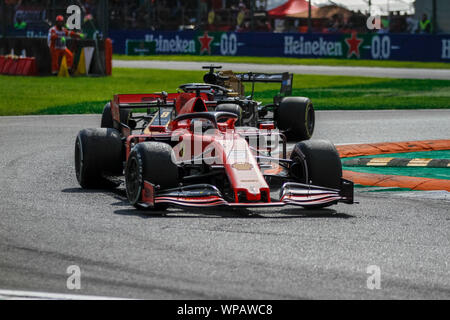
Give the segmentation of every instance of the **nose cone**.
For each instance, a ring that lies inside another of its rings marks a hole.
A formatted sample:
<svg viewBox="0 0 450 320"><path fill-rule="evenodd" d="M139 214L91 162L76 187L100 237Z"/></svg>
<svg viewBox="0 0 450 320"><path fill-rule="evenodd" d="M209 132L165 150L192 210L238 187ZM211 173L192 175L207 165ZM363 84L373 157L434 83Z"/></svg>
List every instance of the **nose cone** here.
<svg viewBox="0 0 450 320"><path fill-rule="evenodd" d="M269 188L259 168L258 164L251 151L246 140L235 134L233 142L223 144L224 150L226 157L225 166L228 177L232 186L235 191L236 202L245 201L271 201L268 198Z"/></svg>

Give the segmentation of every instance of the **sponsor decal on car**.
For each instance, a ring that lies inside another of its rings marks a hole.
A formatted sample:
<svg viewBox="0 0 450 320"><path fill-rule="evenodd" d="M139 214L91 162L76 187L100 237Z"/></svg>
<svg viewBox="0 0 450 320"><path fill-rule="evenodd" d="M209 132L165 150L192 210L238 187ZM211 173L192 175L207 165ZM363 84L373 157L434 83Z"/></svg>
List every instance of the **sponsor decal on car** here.
<svg viewBox="0 0 450 320"><path fill-rule="evenodd" d="M253 165L249 163L235 163L232 165L232 169L233 168L237 170L251 170L253 167Z"/></svg>

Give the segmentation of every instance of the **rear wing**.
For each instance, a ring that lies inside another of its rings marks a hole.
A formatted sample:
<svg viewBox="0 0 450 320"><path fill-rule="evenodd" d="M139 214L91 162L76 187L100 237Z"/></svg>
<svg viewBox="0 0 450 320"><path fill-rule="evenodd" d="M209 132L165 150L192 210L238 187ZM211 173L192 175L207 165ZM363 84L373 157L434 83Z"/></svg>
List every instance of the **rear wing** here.
<svg viewBox="0 0 450 320"><path fill-rule="evenodd" d="M155 107L166 104L173 105L175 101L178 96L178 93L169 93L161 92L163 93L143 94L119 94L115 95L113 100L116 105L120 108L126 109L133 108L140 108Z"/></svg>
<svg viewBox="0 0 450 320"><path fill-rule="evenodd" d="M159 108L165 107L174 108L175 106L176 98L179 94L168 94L164 93L162 94L121 94L115 95L113 100L111 102L111 107L113 119L120 122L120 109L145 109L149 110L155 108L161 109Z"/></svg>
<svg viewBox="0 0 450 320"><path fill-rule="evenodd" d="M175 109L175 105L177 94L169 94L162 92L163 93L149 94L119 94L114 96L113 100L110 102L114 128L122 132L125 136L129 136L134 128L124 123L120 117L120 109L147 109L147 115L153 114L150 124L157 125L167 126L170 121L172 114ZM152 112L155 108L157 112Z"/></svg>
<svg viewBox="0 0 450 320"><path fill-rule="evenodd" d="M292 94L293 74L288 72L280 73L261 73L249 72L247 73L236 73L235 75L240 81L245 82L249 82L254 83L258 82L267 83L281 83L280 95L287 96Z"/></svg>

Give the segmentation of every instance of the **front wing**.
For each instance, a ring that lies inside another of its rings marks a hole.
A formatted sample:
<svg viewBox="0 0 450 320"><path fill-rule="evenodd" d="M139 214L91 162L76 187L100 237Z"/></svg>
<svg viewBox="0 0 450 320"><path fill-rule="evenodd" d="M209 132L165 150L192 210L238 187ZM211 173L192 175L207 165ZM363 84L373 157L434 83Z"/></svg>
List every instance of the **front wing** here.
<svg viewBox="0 0 450 320"><path fill-rule="evenodd" d="M342 178L341 189L334 189L311 185L291 182L287 182L283 184L280 190L280 196L278 201L264 202L250 202L236 203L226 201L219 190L215 186L208 184L196 184L183 187L164 190L158 190L149 181L144 181L144 188L142 191L142 199L141 206L151 208L158 204L165 204L188 207L214 207L218 206L239 207L279 207L287 205L293 205L305 207L323 206L343 202L349 204L353 204L353 183Z"/></svg>

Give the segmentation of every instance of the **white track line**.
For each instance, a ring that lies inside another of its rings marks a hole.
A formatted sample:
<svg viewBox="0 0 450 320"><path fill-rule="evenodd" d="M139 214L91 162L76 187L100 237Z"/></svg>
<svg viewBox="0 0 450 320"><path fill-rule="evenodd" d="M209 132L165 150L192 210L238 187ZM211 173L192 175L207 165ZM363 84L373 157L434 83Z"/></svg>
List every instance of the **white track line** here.
<svg viewBox="0 0 450 320"><path fill-rule="evenodd" d="M20 300L24 299L29 300L123 300L123 298L97 296L81 295L69 294L51 293L43 292L25 291L11 290L0 290L0 300Z"/></svg>
<svg viewBox="0 0 450 320"><path fill-rule="evenodd" d="M225 70L229 70L248 72L248 71L261 72L282 72L289 71L298 74L333 75L352 76L356 76L392 78L429 79L435 79L450 80L450 69L430 69L375 67L325 66L303 65L254 64L250 63L218 63ZM211 64L211 62L183 61L140 60L112 60L113 68L163 69L170 70L201 70L202 66ZM187 55L186 59L190 59Z"/></svg>

